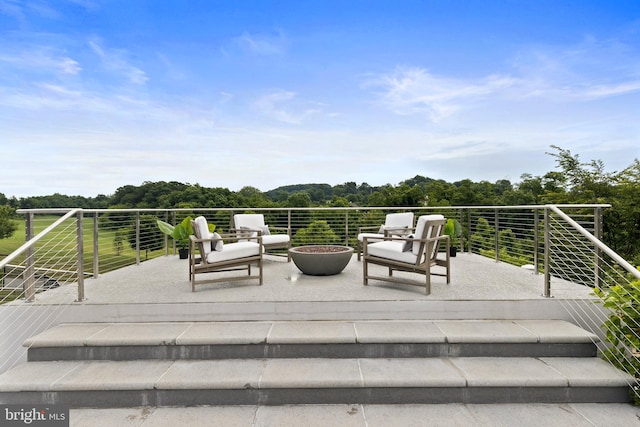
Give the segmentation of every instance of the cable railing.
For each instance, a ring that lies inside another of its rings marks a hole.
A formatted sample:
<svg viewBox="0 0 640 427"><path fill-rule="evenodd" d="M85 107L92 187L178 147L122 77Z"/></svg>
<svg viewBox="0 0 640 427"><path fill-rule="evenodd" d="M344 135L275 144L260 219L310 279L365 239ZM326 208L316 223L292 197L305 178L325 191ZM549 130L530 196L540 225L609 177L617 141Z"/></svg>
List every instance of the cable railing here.
<svg viewBox="0 0 640 427"><path fill-rule="evenodd" d="M380 226L389 212L412 211L416 215L439 213L460 223L461 234L452 237L451 244L461 252L478 254L518 266L528 265L534 272L574 281L587 286L598 286L603 277L594 265L590 272L576 266L577 259L565 254L589 241L588 249L580 249L596 262L602 251L584 236L571 233L574 224L599 239L602 227L602 210L610 205L559 205L572 213L558 220L544 221L549 213L558 207L535 205L531 206L483 206L400 208L394 207L350 208L235 208L161 209L27 209L18 211L26 216L26 243L0 262L0 287L12 295L0 297L0 303L15 298L33 301L35 294L49 287L70 284L77 285L78 301L84 300L84 279L161 256L178 253L175 243L157 227L157 219L177 225L185 218L203 215L222 232L233 229L233 215L239 213L262 213L267 225L290 229L292 245L319 244L338 244L356 247L358 227ZM550 280L545 280L544 294L551 297Z"/></svg>
<svg viewBox="0 0 640 427"><path fill-rule="evenodd" d="M572 218L557 206L550 206L545 212L545 287L552 276L559 277L569 281L591 287L599 298L592 304L576 304L569 297L559 300L575 322L605 339L595 342L599 352L608 362L632 375L635 379L635 383L631 385L631 395L636 403L640 403L640 270L634 267L607 246L597 237L601 233L602 224L596 221L592 230L588 230L583 226L585 222Z"/></svg>
<svg viewBox="0 0 640 427"><path fill-rule="evenodd" d="M51 288L67 287L78 302L85 299L84 281L104 273L159 257L178 253L175 242L159 230L157 219L176 225L185 218L203 215L223 233L233 228L233 215L239 213L262 213L267 225L289 229L293 246L312 244L338 244L356 247L358 227L380 226L388 213L411 211L417 216L438 213L459 223L461 232L453 236L451 243L459 252L477 254L502 262L529 268L536 274L544 275L542 295L552 297L552 278L570 281L601 291L601 298L618 285L629 289L640 277L640 272L601 242L603 211L611 205L592 205L558 205L421 207L251 208L118 209L25 209L18 212L25 215L26 243L0 262L0 307L37 302L37 294ZM600 323L609 313L622 310L609 304L576 305L563 298L567 309L581 326L593 324L592 330L601 336ZM63 305L56 311L49 312L48 317L15 319L9 327L20 328L33 323L41 324L43 329L56 319L51 315L65 309ZM636 348L627 348L617 363L618 367L638 360ZM600 351L604 354L609 347L601 343ZM614 334L627 329L621 326ZM632 301L636 308L640 301ZM637 328L635 338L640 341ZM8 348L1 341L0 348Z"/></svg>

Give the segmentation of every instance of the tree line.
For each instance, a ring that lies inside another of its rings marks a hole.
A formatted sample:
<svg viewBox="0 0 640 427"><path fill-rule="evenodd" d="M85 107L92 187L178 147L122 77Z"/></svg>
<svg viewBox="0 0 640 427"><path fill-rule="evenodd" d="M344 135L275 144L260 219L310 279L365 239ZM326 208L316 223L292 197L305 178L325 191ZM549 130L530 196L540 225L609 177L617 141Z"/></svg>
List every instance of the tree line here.
<svg viewBox="0 0 640 427"><path fill-rule="evenodd" d="M254 207L264 208L285 207L317 207L380 206L393 207L507 205L609 203L613 208L605 210L603 237L606 244L636 265L640 265L640 163L637 158L626 168L621 171L607 172L602 161L594 160L583 162L578 155L557 146L551 146L550 156L555 157L556 169L541 176L523 174L517 184L507 180L473 182L467 179L451 183L418 175L394 185L372 186L366 183L349 182L332 186L328 184L301 184L284 186L265 192L249 185L236 192L220 187L210 187L173 181L145 182L138 186L128 185L119 188L111 195L99 195L95 197L69 196L59 194L22 198L8 197L0 194L0 238L7 236L6 218L16 208L141 208L231 208Z"/></svg>

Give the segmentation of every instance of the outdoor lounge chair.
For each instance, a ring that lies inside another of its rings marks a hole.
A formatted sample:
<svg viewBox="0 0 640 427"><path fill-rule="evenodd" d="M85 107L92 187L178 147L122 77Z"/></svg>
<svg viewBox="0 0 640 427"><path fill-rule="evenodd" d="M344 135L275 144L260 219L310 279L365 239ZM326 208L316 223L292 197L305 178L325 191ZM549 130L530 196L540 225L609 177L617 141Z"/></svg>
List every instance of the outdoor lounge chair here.
<svg viewBox="0 0 640 427"><path fill-rule="evenodd" d="M363 256L363 274L364 286L368 285L369 279L403 283L413 285L426 286L426 294L430 295L431 275L446 276L446 283L450 284L450 260L449 249L450 243L448 235L443 235L443 230L446 220L442 215L425 215L419 217L417 223L414 234L410 236L401 237L395 236L388 236L379 242L369 243L366 235L363 240L364 251ZM393 276L394 271L412 272L425 275L425 282L421 283L409 279ZM383 277L370 275L368 271L369 264L373 264L388 267L388 276ZM443 254L446 259L438 259L440 246L443 242L446 249ZM445 267L445 273L437 273L432 271L432 267Z"/></svg>
<svg viewBox="0 0 640 427"><path fill-rule="evenodd" d="M210 233L205 218L201 216L192 221L194 235L190 236L190 249L189 272L193 293L197 284L236 281L241 280L258 279L261 286L263 282L263 263L260 232L255 236L244 238L241 242L235 234L221 235L217 233ZM196 274L202 273L221 273L219 277L206 280L196 281ZM247 275L237 275L223 274L235 271L247 271ZM252 266L256 266L259 271L259 275L252 275ZM195 246L197 246L201 257L195 257Z"/></svg>
<svg viewBox="0 0 640 427"><path fill-rule="evenodd" d="M370 243L383 240L385 236L399 235L400 236L409 234L411 232L414 225L414 212L406 212L404 213L397 213L387 214L383 225L379 226L367 226L358 228L357 243L357 257L359 262L361 258L364 237L367 237L368 242ZM377 232L364 232L367 230L377 230Z"/></svg>
<svg viewBox="0 0 640 427"><path fill-rule="evenodd" d="M234 217L235 232L239 238L244 238L248 236L254 237L260 233L262 237L262 244L265 250L278 249L286 249L287 260L290 261L290 257L288 250L291 246L290 229L283 227L270 227L264 223L264 215L260 214L236 214ZM286 233L276 234L271 234L271 231L283 231Z"/></svg>

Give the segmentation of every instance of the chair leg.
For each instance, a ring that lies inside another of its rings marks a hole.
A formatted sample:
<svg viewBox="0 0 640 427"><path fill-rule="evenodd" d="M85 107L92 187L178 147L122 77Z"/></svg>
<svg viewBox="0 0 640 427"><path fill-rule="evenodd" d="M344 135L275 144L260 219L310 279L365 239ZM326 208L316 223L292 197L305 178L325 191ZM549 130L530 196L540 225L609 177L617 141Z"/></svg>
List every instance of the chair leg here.
<svg viewBox="0 0 640 427"><path fill-rule="evenodd" d="M427 271L425 273L426 279L425 290L428 296L429 295L431 294L431 268L429 267L427 267Z"/></svg>
<svg viewBox="0 0 640 427"><path fill-rule="evenodd" d="M363 262L363 282L364 286L367 286L368 284L368 263L366 259Z"/></svg>
<svg viewBox="0 0 640 427"><path fill-rule="evenodd" d="M263 282L263 262L261 259L258 263L259 267L259 285L262 286Z"/></svg>
<svg viewBox="0 0 640 427"><path fill-rule="evenodd" d="M361 261L362 252L362 248L360 240L357 240L357 249L356 247L357 253L357 260L360 261Z"/></svg>

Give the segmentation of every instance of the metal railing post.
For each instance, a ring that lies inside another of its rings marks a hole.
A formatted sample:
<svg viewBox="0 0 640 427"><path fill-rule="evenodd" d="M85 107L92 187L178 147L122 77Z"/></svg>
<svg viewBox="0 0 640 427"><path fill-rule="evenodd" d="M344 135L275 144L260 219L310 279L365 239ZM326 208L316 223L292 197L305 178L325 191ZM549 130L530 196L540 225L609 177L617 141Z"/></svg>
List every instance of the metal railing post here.
<svg viewBox="0 0 640 427"><path fill-rule="evenodd" d="M165 234L164 236L164 240L165 256L169 256L169 236ZM166 222L169 222L169 211L165 212L163 220ZM176 214L175 210L172 214L173 219L172 224L176 225L175 224ZM173 246L173 253L175 256L175 243Z"/></svg>
<svg viewBox="0 0 640 427"><path fill-rule="evenodd" d="M463 253L464 251L464 229L462 229L459 238L460 252ZM462 225L464 222L464 217L463 212L464 211L460 210L457 213L458 221L461 227L463 227Z"/></svg>
<svg viewBox="0 0 640 427"><path fill-rule="evenodd" d="M539 216L539 210L534 208L534 249L533 254L534 260L533 264L535 267L534 272L536 275L539 274Z"/></svg>
<svg viewBox="0 0 640 427"><path fill-rule="evenodd" d="M84 214L83 210L78 210L77 215L77 278L78 288L77 290L78 294L77 301L84 301L84 253L83 222L83 216Z"/></svg>
<svg viewBox="0 0 640 427"><path fill-rule="evenodd" d="M348 246L349 242L349 211L347 210L345 210L345 246Z"/></svg>
<svg viewBox="0 0 640 427"><path fill-rule="evenodd" d="M140 253L140 211L136 211L135 229L136 247L136 265L140 265L141 260Z"/></svg>
<svg viewBox="0 0 640 427"><path fill-rule="evenodd" d="M470 255L472 252L472 241L471 236L472 238L471 227L471 209L467 207L466 211L467 217L467 251Z"/></svg>
<svg viewBox="0 0 640 427"><path fill-rule="evenodd" d="M98 214L96 211L93 216L93 271L92 278L98 278L99 274L99 245L98 222Z"/></svg>
<svg viewBox="0 0 640 427"><path fill-rule="evenodd" d="M35 252L33 246L29 246L25 252L25 269L23 273L23 289L24 297L27 302L33 302L35 298L35 258L34 260ZM28 242L34 237L34 213L30 212L26 215L25 234L25 241Z"/></svg>
<svg viewBox="0 0 640 427"><path fill-rule="evenodd" d="M500 258L499 257L499 216L498 209L494 209L494 227L495 233L494 231L495 243L495 262L499 262Z"/></svg>
<svg viewBox="0 0 640 427"><path fill-rule="evenodd" d="M550 217L549 208L545 207L544 214L544 294L542 294L546 297L551 297L550 288L550 242Z"/></svg>
<svg viewBox="0 0 640 427"><path fill-rule="evenodd" d="M594 288L600 288L601 280L601 262L602 252L598 245L594 245ZM601 241L602 241L602 208L596 207L594 210L594 237Z"/></svg>

